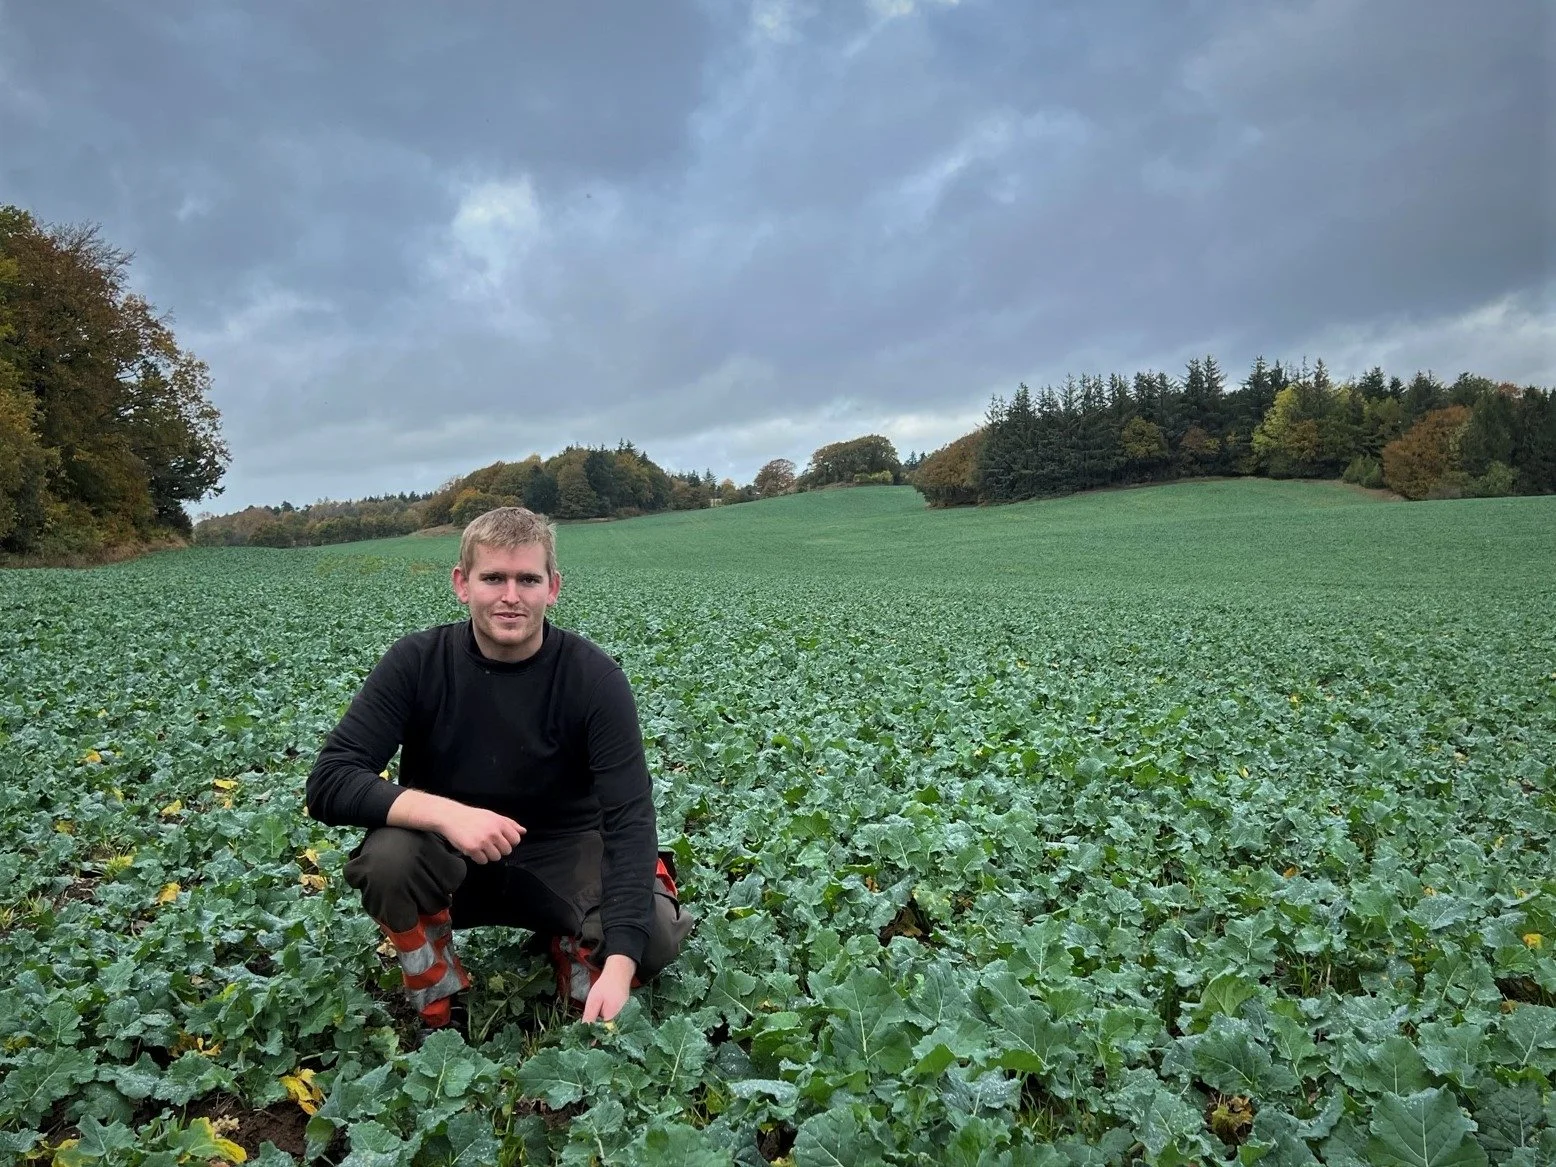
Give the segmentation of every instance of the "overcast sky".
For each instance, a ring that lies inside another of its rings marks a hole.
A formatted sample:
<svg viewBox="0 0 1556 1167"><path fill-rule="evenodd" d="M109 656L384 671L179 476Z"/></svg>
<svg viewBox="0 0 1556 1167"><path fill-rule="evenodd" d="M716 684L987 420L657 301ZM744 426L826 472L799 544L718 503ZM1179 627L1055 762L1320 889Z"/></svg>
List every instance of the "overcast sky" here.
<svg viewBox="0 0 1556 1167"><path fill-rule="evenodd" d="M973 427L992 394L1081 372L1168 368L1209 350L1238 378L1254 356L1323 358L1342 376L1374 365L1556 384L1556 37L1549 0L1108 0L755 0L546 2L0 0L0 197L52 222L90 220L136 256L132 282L174 318L178 339L208 362L234 461L215 509L429 488L478 464L629 438L662 465L749 480L763 462L873 430L908 450L935 448Z"/></svg>

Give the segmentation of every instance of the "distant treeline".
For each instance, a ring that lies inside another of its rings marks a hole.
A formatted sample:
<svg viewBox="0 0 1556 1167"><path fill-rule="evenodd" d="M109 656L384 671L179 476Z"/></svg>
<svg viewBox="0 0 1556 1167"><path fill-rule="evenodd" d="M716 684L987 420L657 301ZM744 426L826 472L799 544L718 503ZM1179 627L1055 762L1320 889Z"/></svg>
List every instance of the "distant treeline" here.
<svg viewBox="0 0 1556 1167"><path fill-rule="evenodd" d="M665 471L628 441L615 448L571 446L553 457L494 463L450 481L431 494L403 494L295 507L290 502L199 519L193 533L201 544L294 547L397 536L448 525L462 526L489 508L518 504L561 520L602 519L733 504L795 492L853 485L911 483L935 506L1006 502L1109 486L1201 476L1339 477L1365 487L1388 487L1410 498L1556 492L1556 408L1549 393L1463 375L1449 387L1420 372L1408 384L1375 370L1358 380L1335 384L1323 364L1298 370L1258 360L1241 386L1228 390L1214 358L1192 359L1182 380L1154 371L1130 378L1086 376L1034 393L1023 384L1009 400L994 398L982 427L928 456L913 454L903 463L888 438L873 434L819 447L801 473L787 458L770 460L745 487L707 473Z"/></svg>
<svg viewBox="0 0 1556 1167"><path fill-rule="evenodd" d="M1556 493L1556 401L1548 390L1500 383L1466 373L1447 386L1428 373L1418 373L1407 383L1376 368L1359 379L1335 384L1323 364L1297 369L1257 360L1241 385L1229 390L1214 357L1191 360L1181 380L1159 372L1072 378L1034 393L1023 384L1009 400L994 397L982 427L922 459L909 458L907 477L933 506L1007 502L1105 487L1200 476L1257 475L1278 478L1340 478L1364 487L1385 487L1411 499Z"/></svg>
<svg viewBox="0 0 1556 1167"><path fill-rule="evenodd" d="M523 506L562 520L615 518L673 510L698 509L719 502L745 501L755 493L716 481L711 473L675 473L664 470L626 441L615 449L570 447L547 460L534 455L517 462L497 462L450 481L429 495L405 494L348 501L320 501L307 506L253 507L233 514L201 517L195 528L196 542L209 545L308 546L396 536L450 524L462 526L484 511L501 506Z"/></svg>
<svg viewBox="0 0 1556 1167"><path fill-rule="evenodd" d="M0 206L0 554L25 558L90 559L117 548L187 534L191 526L182 506L214 492L230 456L220 436L218 413L208 399L210 380L206 365L178 345L166 319L126 285L129 256L106 243L94 226L50 226L14 206Z"/></svg>
<svg viewBox="0 0 1556 1167"><path fill-rule="evenodd" d="M454 479L430 494L402 494L347 501L324 500L305 506L256 506L228 515L203 515L194 526L195 542L206 545L309 546L397 536L452 524L460 527L487 510L516 504L561 520L605 519L736 504L764 497L833 486L903 482L903 469L891 441L876 434L819 447L802 474L786 459L774 459L762 467L751 484L739 487L732 479L716 480L712 473L665 471L628 441L614 448L570 447L547 460L533 454L519 462L496 462Z"/></svg>

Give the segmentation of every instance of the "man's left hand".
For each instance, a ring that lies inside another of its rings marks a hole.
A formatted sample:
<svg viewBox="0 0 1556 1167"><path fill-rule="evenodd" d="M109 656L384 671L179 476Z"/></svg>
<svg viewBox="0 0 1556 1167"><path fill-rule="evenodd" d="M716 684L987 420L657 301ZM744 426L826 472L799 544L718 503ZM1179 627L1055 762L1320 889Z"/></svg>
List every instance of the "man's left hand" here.
<svg viewBox="0 0 1556 1167"><path fill-rule="evenodd" d="M585 1003L582 1020L586 1022L613 1020L623 1009L630 995L631 982L636 970L636 962L624 956L612 955L607 957L603 971L591 988Z"/></svg>

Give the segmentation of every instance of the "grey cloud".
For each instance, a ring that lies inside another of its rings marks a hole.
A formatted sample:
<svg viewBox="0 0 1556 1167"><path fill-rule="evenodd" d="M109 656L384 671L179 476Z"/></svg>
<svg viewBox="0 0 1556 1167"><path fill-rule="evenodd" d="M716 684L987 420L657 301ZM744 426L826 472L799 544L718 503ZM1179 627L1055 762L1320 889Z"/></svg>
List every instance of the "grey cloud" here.
<svg viewBox="0 0 1556 1167"><path fill-rule="evenodd" d="M1293 3L999 5L990 0L728 5L221 5L8 5L0 26L25 52L0 53L0 197L28 203L48 219L101 219L111 239L139 250L138 276L212 365L235 453L232 501L433 485L429 478L498 457L624 437L744 479L768 456L804 457L818 432L859 422L921 437L974 417L992 389L1087 369L1169 364L1211 346L1233 372L1256 353L1292 357L1325 340L1353 360L1370 349L1407 363L1409 347L1494 374L1556 376L1556 354L1539 356L1550 318L1556 176L1549 7L1535 0L1469 8L1452 0L1305 0Z"/></svg>

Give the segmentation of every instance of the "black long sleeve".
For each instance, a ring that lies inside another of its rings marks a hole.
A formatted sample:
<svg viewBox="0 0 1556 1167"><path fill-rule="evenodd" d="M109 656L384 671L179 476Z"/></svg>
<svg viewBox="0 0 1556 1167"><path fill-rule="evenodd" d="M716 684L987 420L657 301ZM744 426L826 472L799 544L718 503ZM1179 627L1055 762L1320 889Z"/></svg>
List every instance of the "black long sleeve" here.
<svg viewBox="0 0 1556 1167"><path fill-rule="evenodd" d="M327 740L307 782L307 802L311 816L330 825L381 826L400 789L378 776L399 748L399 783L512 817L533 836L601 830L604 843L602 923L606 952L640 960L653 919L653 873L657 839L651 788L630 684L614 660L587 639L547 624L541 649L529 660L508 664L481 657L467 621L412 634L395 643L378 663Z"/></svg>

